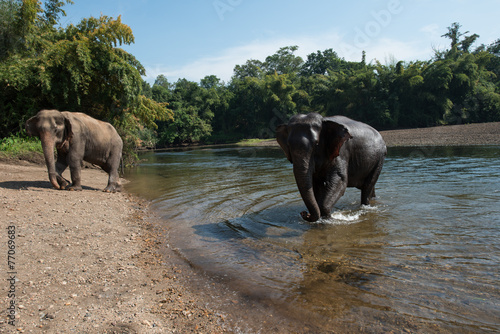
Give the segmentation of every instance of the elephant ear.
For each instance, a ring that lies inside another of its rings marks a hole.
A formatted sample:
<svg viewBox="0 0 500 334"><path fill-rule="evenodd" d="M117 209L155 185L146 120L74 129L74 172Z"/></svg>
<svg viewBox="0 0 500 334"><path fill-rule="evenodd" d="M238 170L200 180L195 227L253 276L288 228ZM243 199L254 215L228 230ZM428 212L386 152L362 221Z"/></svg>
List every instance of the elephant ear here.
<svg viewBox="0 0 500 334"><path fill-rule="evenodd" d="M72 120L67 115L63 115L63 123L59 125L57 125L63 127L63 130L62 141L56 145L58 149L63 150L68 150L69 146L69 142L70 143L73 136L73 127Z"/></svg>
<svg viewBox="0 0 500 334"><path fill-rule="evenodd" d="M39 132L36 126L38 121L38 116L32 116L26 123L26 130L28 135L31 136L39 136Z"/></svg>
<svg viewBox="0 0 500 334"><path fill-rule="evenodd" d="M291 163L292 159L290 151L288 144L288 137L289 133L288 132L288 128L286 124L282 124L277 127L276 132L276 137L277 141L284 152L287 158Z"/></svg>
<svg viewBox="0 0 500 334"><path fill-rule="evenodd" d="M353 138L345 126L336 122L329 120L324 120L322 127L322 134L326 149L326 154L330 161L339 156L340 150L346 141Z"/></svg>
<svg viewBox="0 0 500 334"><path fill-rule="evenodd" d="M64 123L65 125L64 140L69 142L72 139L73 135L73 126L71 121L69 117L65 116L65 120Z"/></svg>

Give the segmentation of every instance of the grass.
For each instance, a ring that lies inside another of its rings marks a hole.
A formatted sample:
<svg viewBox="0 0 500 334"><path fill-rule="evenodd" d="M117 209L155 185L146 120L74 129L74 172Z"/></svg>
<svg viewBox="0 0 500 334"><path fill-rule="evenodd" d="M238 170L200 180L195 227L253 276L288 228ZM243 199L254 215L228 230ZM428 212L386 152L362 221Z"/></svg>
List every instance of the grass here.
<svg viewBox="0 0 500 334"><path fill-rule="evenodd" d="M38 155L43 154L43 152L40 140L37 138L27 138L17 135L10 135L12 136L0 139L0 155L6 158L15 159L19 159L24 157L28 155Z"/></svg>
<svg viewBox="0 0 500 334"><path fill-rule="evenodd" d="M237 145L242 146L255 146L268 141L272 141L275 139L245 139L238 142Z"/></svg>

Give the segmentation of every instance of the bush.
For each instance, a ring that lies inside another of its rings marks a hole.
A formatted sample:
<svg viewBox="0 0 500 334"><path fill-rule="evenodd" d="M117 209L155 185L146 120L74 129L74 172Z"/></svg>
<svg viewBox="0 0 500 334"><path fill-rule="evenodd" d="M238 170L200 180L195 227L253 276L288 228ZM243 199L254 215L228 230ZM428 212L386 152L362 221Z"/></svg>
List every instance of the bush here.
<svg viewBox="0 0 500 334"><path fill-rule="evenodd" d="M19 135L13 135L9 137L4 138L0 140L0 152L9 157L16 157L25 154L34 152L43 154L43 152L40 140L37 138L29 138L23 137Z"/></svg>

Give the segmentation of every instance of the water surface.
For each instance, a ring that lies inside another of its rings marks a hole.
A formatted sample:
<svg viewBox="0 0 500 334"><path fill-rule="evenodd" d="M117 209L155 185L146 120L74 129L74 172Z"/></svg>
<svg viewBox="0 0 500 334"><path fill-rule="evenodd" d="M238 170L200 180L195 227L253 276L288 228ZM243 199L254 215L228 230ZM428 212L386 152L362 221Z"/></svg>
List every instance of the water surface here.
<svg viewBox="0 0 500 334"><path fill-rule="evenodd" d="M496 332L500 330L500 147L437 147L431 148L391 148L377 186L377 198L371 206L360 206L360 190L350 188L337 204L331 218L312 224L304 222L298 213L306 209L295 185L291 166L279 148L211 148L176 152L150 153L144 156L145 162L129 172L127 189L152 201L169 230L169 243L180 251L195 267L223 279L231 288L251 298L264 301L274 309L306 325L310 322L323 331L347 327L355 331L381 332L406 330L410 332Z"/></svg>

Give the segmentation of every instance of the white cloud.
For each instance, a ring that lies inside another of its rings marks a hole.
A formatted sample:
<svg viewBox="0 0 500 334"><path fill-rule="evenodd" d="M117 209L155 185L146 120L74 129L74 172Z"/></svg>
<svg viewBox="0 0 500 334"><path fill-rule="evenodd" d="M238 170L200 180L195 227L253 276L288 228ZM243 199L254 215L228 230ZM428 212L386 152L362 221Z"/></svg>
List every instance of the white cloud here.
<svg viewBox="0 0 500 334"><path fill-rule="evenodd" d="M441 33L440 33L442 30L439 25L434 23L435 24L430 24L425 26L420 29L420 31L425 33L429 35L433 38L438 37L440 37Z"/></svg>
<svg viewBox="0 0 500 334"><path fill-rule="evenodd" d="M415 42L405 42L397 40L385 38L381 38L373 43L374 44L367 49L367 62L376 59L384 64L393 60L394 59L398 61L424 60L428 59L432 50L429 46L423 47Z"/></svg>
<svg viewBox="0 0 500 334"><path fill-rule="evenodd" d="M215 75L223 80L227 82L232 78L234 66L244 64L247 60L254 59L264 61L266 57L272 55L282 47L296 45L300 46L296 54L304 58L310 53L331 48L335 50L341 39L337 33L330 33L319 36L304 36L296 38L285 38L262 41L263 40L257 40L245 45L228 48L220 52L220 54L209 57L204 57L175 69L160 65L145 66L147 74L147 81L152 82L160 74L165 75L171 82L175 81L179 78L185 78L196 82L208 75ZM358 57L361 58L361 52Z"/></svg>
<svg viewBox="0 0 500 334"><path fill-rule="evenodd" d="M257 40L245 45L237 46L222 50L219 54L202 58L177 68L170 68L162 65L152 66L146 66L147 74L147 80L152 83L159 74L164 74L171 83L182 77L196 82L208 75L215 75L226 82L230 81L235 66L243 64L248 60L255 59L263 61L268 56L273 54L282 47L295 45L300 46L296 54L305 60L308 54L321 50L321 51L331 48L339 54L339 56L351 61L361 61L362 51L366 51L368 63L375 58L384 64L388 61L397 60L405 60L428 59L432 51L428 41L423 46L416 42L409 42L386 38L373 37L365 45L357 47L353 41L349 41L335 32L312 36L302 36L295 38L285 38L265 40Z"/></svg>

